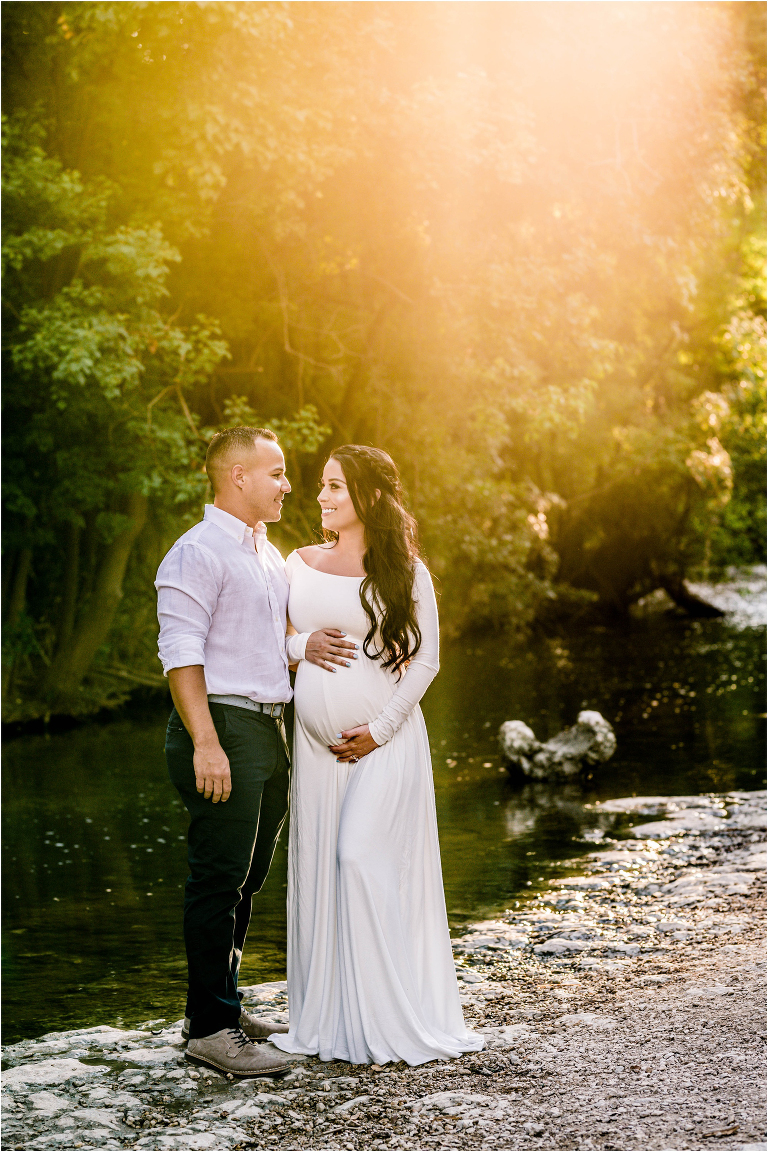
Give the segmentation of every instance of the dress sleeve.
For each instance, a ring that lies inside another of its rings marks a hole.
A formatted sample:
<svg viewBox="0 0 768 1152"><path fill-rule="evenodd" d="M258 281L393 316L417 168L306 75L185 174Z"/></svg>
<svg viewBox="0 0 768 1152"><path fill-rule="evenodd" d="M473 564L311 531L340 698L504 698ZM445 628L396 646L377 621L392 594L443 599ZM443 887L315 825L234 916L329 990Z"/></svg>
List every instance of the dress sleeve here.
<svg viewBox="0 0 768 1152"><path fill-rule="evenodd" d="M205 665L205 644L221 590L222 576L220 565L208 551L189 542L173 547L161 563L155 583L158 597L158 615L160 630L158 642L159 656L166 676L171 669L193 665Z"/></svg>
<svg viewBox="0 0 768 1152"><path fill-rule="evenodd" d="M297 663L305 658L306 646L311 633L293 633L286 636L285 648L289 664Z"/></svg>
<svg viewBox="0 0 768 1152"><path fill-rule="evenodd" d="M310 633L298 633L294 632L286 635L285 647L289 665L297 663L305 658L306 646ZM298 558L296 550L290 553L285 562L285 573L290 585L296 568Z"/></svg>
<svg viewBox="0 0 768 1152"><path fill-rule="evenodd" d="M433 584L428 570L421 562L417 567L414 583L414 597L416 604L416 615L422 638L420 647L401 678L390 701L376 719L369 725L370 735L377 745L382 745L392 738L419 702L439 670L439 631L437 607Z"/></svg>

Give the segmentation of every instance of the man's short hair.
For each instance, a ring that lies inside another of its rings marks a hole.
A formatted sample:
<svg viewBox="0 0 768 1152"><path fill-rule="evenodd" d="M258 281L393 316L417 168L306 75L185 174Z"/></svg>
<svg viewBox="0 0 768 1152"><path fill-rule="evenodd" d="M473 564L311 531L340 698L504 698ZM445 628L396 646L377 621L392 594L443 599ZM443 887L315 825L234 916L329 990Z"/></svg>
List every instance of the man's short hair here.
<svg viewBox="0 0 768 1152"><path fill-rule="evenodd" d="M207 475L215 491L217 474L228 457L234 453L246 453L254 448L254 442L257 438L277 442L277 436L271 429L245 426L238 426L225 429L215 434L210 442L207 450L205 466Z"/></svg>

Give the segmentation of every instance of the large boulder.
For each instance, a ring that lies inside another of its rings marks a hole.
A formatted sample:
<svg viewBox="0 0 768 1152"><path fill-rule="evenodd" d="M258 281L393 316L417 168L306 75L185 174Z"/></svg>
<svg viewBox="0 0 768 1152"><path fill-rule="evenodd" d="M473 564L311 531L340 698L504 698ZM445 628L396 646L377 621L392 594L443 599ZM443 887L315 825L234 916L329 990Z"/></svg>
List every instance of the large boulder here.
<svg viewBox="0 0 768 1152"><path fill-rule="evenodd" d="M611 724L597 711L585 710L578 714L577 723L545 743L540 743L531 729L521 721L507 721L500 726L499 739L502 753L509 762L520 767L525 774L535 779L545 779L576 776L583 766L604 762L611 758L616 749L616 738Z"/></svg>

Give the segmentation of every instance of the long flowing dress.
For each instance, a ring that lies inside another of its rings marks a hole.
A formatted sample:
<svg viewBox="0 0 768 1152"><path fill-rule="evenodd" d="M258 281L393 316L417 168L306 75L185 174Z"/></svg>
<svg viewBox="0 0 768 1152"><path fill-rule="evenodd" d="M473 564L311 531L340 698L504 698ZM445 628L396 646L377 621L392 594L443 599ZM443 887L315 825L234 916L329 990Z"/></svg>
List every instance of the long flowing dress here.
<svg viewBox="0 0 768 1152"><path fill-rule="evenodd" d="M326 627L337 627L360 646L358 659L332 673L302 659L295 684L296 718L290 808L288 903L288 984L290 1032L269 1037L281 1050L358 1063L401 1061L414 1065L483 1048L483 1040L466 1029L462 1015L445 908L429 744L419 701L438 668L438 622L434 592L428 570L419 563L413 590L423 644L401 678L361 651L369 624L359 599L360 579L315 571L294 551L287 560L290 620L301 635ZM355 763L338 763L328 746L339 742L339 732L367 723L379 747Z"/></svg>

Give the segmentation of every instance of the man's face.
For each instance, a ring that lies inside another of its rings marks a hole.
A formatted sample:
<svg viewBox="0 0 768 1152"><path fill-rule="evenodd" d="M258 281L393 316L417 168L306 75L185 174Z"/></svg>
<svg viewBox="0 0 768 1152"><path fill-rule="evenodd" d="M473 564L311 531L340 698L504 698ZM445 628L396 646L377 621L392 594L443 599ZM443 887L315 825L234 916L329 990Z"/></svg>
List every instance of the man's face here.
<svg viewBox="0 0 768 1152"><path fill-rule="evenodd" d="M276 442L257 437L254 450L243 465L242 477L243 485L241 490L250 515L255 522L269 523L279 521L281 517L283 497L292 490L285 473L285 463L282 451Z"/></svg>

